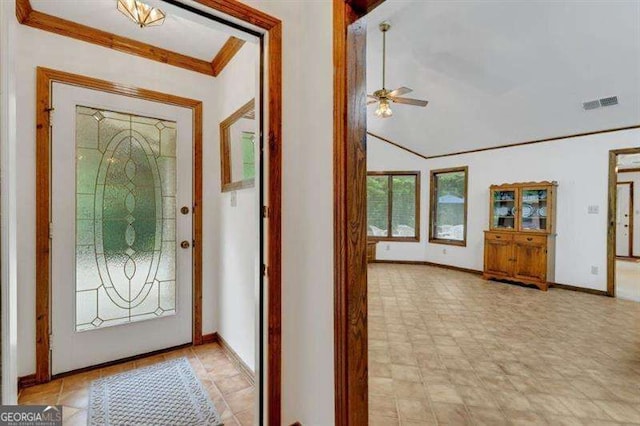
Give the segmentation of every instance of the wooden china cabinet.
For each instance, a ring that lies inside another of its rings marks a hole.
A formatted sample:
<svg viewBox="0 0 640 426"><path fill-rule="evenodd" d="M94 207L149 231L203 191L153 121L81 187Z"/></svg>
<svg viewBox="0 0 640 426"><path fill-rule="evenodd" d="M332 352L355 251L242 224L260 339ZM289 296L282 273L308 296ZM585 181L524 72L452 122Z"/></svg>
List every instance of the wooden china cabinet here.
<svg viewBox="0 0 640 426"><path fill-rule="evenodd" d="M484 278L512 281L536 286L546 292L549 283L555 280L555 215L557 182L546 181L495 185L490 186L490 229L485 232L484 259Z"/></svg>

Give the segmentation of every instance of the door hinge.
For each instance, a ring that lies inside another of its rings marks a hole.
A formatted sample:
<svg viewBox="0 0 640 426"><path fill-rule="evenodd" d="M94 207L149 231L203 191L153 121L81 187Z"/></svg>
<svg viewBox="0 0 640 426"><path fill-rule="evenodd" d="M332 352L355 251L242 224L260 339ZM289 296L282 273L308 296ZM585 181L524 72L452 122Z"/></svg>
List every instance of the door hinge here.
<svg viewBox="0 0 640 426"><path fill-rule="evenodd" d="M195 248L196 244L196 240L194 240L196 239L192 240L192 248Z"/></svg>
<svg viewBox="0 0 640 426"><path fill-rule="evenodd" d="M52 240L53 238L53 224L51 221L49 224L49 239Z"/></svg>
<svg viewBox="0 0 640 426"><path fill-rule="evenodd" d="M49 113L49 126L51 127L53 126L54 114L55 108L51 107L47 108L44 110Z"/></svg>
<svg viewBox="0 0 640 426"><path fill-rule="evenodd" d="M267 206L262 206L262 217L264 218L268 218L269 216L269 207Z"/></svg>
<svg viewBox="0 0 640 426"><path fill-rule="evenodd" d="M262 268L261 274L262 272L262 276L268 276L268 266L265 264L263 264L261 270Z"/></svg>
<svg viewBox="0 0 640 426"><path fill-rule="evenodd" d="M54 348L54 339L53 334L50 334L49 337L49 349L51 352Z"/></svg>

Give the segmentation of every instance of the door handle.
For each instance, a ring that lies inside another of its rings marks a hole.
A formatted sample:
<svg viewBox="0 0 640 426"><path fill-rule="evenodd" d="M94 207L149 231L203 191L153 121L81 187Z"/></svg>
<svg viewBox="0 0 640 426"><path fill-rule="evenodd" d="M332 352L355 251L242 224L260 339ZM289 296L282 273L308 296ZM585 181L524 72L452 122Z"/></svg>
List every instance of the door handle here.
<svg viewBox="0 0 640 426"><path fill-rule="evenodd" d="M180 246L184 249L188 249L190 247L190 243L186 240L185 240L181 242Z"/></svg>
<svg viewBox="0 0 640 426"><path fill-rule="evenodd" d="M531 241L534 239L532 237L528 237L527 240L527 241Z"/></svg>

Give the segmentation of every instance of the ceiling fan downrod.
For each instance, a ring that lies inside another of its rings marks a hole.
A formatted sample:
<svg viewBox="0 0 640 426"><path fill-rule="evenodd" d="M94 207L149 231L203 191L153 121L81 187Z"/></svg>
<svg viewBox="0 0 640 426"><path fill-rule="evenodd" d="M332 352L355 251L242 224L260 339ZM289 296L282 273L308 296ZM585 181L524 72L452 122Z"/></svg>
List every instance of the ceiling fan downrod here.
<svg viewBox="0 0 640 426"><path fill-rule="evenodd" d="M386 92L386 87L385 82L386 78L386 33L391 27L390 23L385 21L379 24L379 28L383 35L383 39L382 44L383 42L382 73L382 89Z"/></svg>

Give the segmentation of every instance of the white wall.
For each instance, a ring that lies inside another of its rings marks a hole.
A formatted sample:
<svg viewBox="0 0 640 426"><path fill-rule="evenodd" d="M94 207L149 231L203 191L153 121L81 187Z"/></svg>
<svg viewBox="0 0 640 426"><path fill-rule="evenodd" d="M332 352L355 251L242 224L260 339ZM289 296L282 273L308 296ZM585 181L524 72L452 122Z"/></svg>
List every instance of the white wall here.
<svg viewBox="0 0 640 426"><path fill-rule="evenodd" d="M217 331L251 369L255 369L255 342L256 272L259 250L259 231L258 226L259 214L257 193L258 186L231 192L221 193L219 131L205 141L205 175L204 179L205 209L216 214L205 216L205 247L215 247L217 260L208 264L209 258L204 261L204 281L217 283L215 306ZM216 80L218 100L217 108L210 118L218 124L257 95L256 85L259 59L258 45L246 43ZM235 207L231 201L235 195L236 200Z"/></svg>
<svg viewBox="0 0 640 426"><path fill-rule="evenodd" d="M467 247L459 247L428 243L426 239L427 222L421 228L421 244L425 251L406 245L412 243L394 243L388 253L378 248L380 258L427 261L478 270L483 269L483 230L487 230L489 218L488 197L490 185L511 182L554 180L558 181L556 268L555 282L593 289L606 290L606 262L608 151L612 149L640 146L640 130L631 130L560 140L556 141L427 160L423 160L427 170L461 166L469 166ZM390 151L399 150L369 136L368 143L368 163L385 169L385 158L394 158ZM422 211L428 210L428 188L423 188ZM598 205L599 214L587 214L588 205ZM414 170L416 162L407 160L406 167ZM591 274L591 266L598 267L598 275ZM392 163L395 170L402 164Z"/></svg>
<svg viewBox="0 0 640 426"><path fill-rule="evenodd" d="M310 426L323 426L334 424L334 398L333 269L333 79L332 36L332 1L249 0L249 4L281 19L283 23L283 212L282 253L282 366L282 424L290 424L297 421Z"/></svg>
<svg viewBox="0 0 640 426"><path fill-rule="evenodd" d="M618 182L625 182L632 181L634 190L633 198L634 202L633 219L633 256L640 256L640 172L630 172L622 173L618 172Z"/></svg>
<svg viewBox="0 0 640 426"><path fill-rule="evenodd" d="M24 26L18 24L16 49L17 87L17 138L20 142L17 148L18 169L20 174L17 203L18 209L18 303L20 307L18 315L18 352L19 356L18 375L23 376L35 372L35 155L35 98L36 66L42 66L159 91L196 99L202 100L204 113L203 134L205 144L218 138L218 123L210 117L216 97L214 79L208 76L137 57ZM203 309L203 332L211 333L217 330L214 309ZM203 306L214 306L215 294L212 280L203 282ZM206 162L205 170L214 169L219 177L219 161Z"/></svg>

